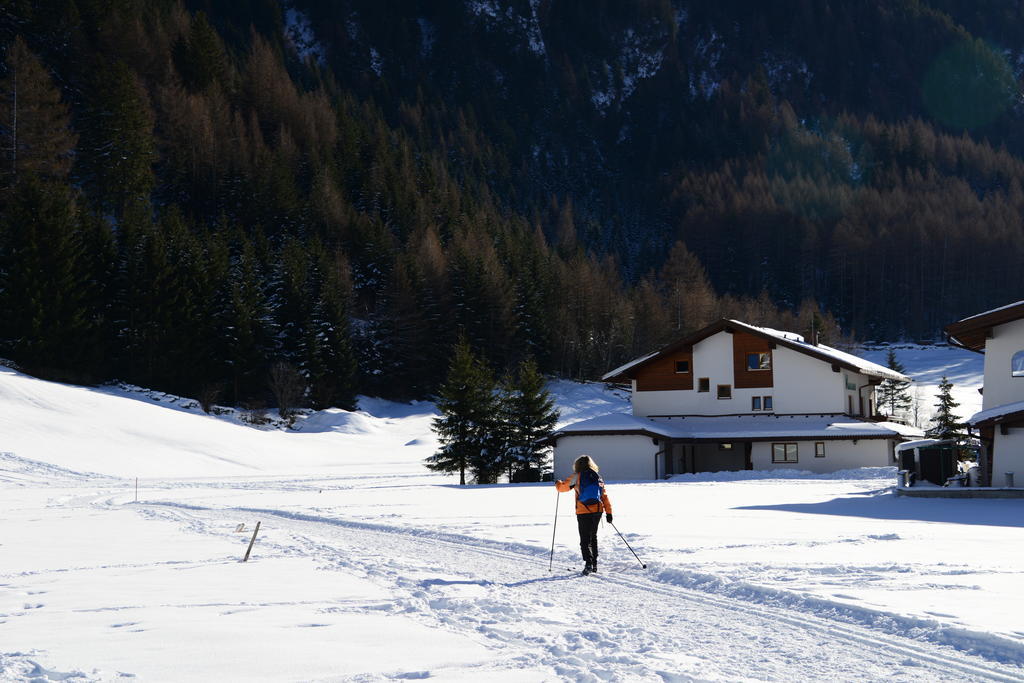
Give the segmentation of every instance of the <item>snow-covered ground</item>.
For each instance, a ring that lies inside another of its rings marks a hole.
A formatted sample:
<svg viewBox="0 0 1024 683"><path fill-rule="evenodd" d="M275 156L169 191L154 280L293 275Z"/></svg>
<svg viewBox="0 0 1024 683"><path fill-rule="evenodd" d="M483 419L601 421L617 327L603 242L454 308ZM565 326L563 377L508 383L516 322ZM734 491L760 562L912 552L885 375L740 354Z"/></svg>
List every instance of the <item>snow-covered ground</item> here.
<svg viewBox="0 0 1024 683"><path fill-rule="evenodd" d="M229 416L209 417L187 402L124 388L88 389L49 383L0 369L0 680L384 680L428 678L443 680L1024 680L1024 502L894 498L890 468L828 475L745 473L682 476L668 482L609 483L618 528L648 566L643 570L608 524L601 528L601 574L580 578L571 497L557 495L550 484L462 487L421 467L436 445L429 428L434 406L362 399L360 412L326 411L305 418L296 431L254 429ZM945 372L961 387L980 386L980 362L946 350L898 350L910 373L930 384ZM551 385L567 422L624 410L624 397L599 385L557 382ZM262 526L249 563L240 563L257 520ZM548 557L556 503L559 515L552 572Z"/></svg>

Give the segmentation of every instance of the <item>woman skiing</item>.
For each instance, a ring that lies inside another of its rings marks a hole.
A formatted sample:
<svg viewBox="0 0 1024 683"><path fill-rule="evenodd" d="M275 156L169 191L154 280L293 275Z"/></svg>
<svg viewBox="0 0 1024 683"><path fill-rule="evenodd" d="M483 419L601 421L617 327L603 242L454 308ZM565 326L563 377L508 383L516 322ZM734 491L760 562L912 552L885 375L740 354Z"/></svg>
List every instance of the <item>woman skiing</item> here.
<svg viewBox="0 0 1024 683"><path fill-rule="evenodd" d="M574 461L573 468L574 474L564 480L555 482L558 492L575 491L576 509L582 556L585 563L584 575L597 572L597 560L598 554L597 531L602 511L605 512L607 521L612 522L612 507L606 492L603 480L599 477L599 467L589 455L582 455Z"/></svg>

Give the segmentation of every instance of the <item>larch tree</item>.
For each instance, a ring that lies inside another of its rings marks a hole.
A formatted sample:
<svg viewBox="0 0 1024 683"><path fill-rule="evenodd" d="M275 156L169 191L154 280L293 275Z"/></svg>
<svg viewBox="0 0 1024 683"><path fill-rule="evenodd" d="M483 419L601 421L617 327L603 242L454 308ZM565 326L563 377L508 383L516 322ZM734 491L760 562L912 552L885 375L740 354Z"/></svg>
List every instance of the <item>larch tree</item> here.
<svg viewBox="0 0 1024 683"><path fill-rule="evenodd" d="M48 71L37 57L31 52L22 38L18 35L8 47L4 62L5 72L0 82L0 149L3 155L0 172L4 179L3 188L8 189L16 185L20 177L30 173L47 180L64 180L69 173L77 138L71 127L70 112Z"/></svg>

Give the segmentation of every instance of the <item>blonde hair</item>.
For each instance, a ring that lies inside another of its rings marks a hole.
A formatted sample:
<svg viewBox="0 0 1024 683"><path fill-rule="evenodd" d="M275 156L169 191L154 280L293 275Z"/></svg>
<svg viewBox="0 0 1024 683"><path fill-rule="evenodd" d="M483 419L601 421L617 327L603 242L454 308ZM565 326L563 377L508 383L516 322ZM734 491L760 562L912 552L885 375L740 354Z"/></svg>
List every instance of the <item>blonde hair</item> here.
<svg viewBox="0 0 1024 683"><path fill-rule="evenodd" d="M573 470L576 474L580 472L585 468L589 468L596 473L599 472L599 468L595 461L588 455L582 455L574 461Z"/></svg>

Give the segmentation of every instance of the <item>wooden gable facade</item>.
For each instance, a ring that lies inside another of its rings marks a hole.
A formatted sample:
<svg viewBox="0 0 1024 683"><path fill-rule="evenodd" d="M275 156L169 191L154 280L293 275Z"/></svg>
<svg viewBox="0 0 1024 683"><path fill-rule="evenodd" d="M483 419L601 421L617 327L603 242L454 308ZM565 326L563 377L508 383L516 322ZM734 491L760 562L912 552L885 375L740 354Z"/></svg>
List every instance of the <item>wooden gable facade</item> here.
<svg viewBox="0 0 1024 683"><path fill-rule="evenodd" d="M637 383L636 388L641 391L692 390L694 386L693 378L694 374L692 346L684 346L654 360L637 371L635 378Z"/></svg>
<svg viewBox="0 0 1024 683"><path fill-rule="evenodd" d="M774 343L764 337L737 330L732 333L733 351L734 385L737 389L769 388L773 387L773 366L772 351L775 347ZM764 363L759 363L755 360L759 357L763 359L766 354L767 360L767 367L761 367ZM748 362L748 356L755 356L754 364Z"/></svg>

